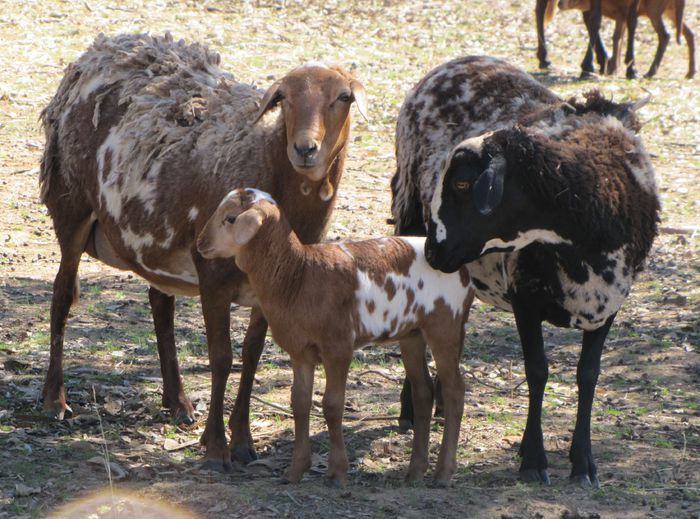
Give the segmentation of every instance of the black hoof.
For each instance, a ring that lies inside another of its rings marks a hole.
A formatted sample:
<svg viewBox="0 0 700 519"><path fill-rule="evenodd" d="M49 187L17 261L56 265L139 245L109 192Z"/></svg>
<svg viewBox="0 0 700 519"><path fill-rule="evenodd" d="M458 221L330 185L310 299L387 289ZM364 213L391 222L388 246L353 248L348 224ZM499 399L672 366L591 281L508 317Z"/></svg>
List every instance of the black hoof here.
<svg viewBox="0 0 700 519"><path fill-rule="evenodd" d="M542 483L547 485L551 484L547 469L523 469L525 470L520 470L519 475L520 480L527 483Z"/></svg>
<svg viewBox="0 0 700 519"><path fill-rule="evenodd" d="M285 476L283 476L279 478L278 483L281 485L290 485L291 483L291 481Z"/></svg>
<svg viewBox="0 0 700 519"><path fill-rule="evenodd" d="M399 418L399 431L403 433L413 429L414 425L412 420L410 419L403 418Z"/></svg>
<svg viewBox="0 0 700 519"><path fill-rule="evenodd" d="M176 418L176 423L179 425L191 426L194 425L195 421L193 417L185 415L181 415L177 417Z"/></svg>
<svg viewBox="0 0 700 519"><path fill-rule="evenodd" d="M636 79L639 77L637 71L634 69L630 69L628 68L626 72L626 79L633 80L631 79Z"/></svg>
<svg viewBox="0 0 700 519"><path fill-rule="evenodd" d="M449 482L443 481L434 480L430 482L428 486L431 488L440 489L444 489L449 487Z"/></svg>
<svg viewBox="0 0 700 519"><path fill-rule="evenodd" d="M343 483L341 483L341 481L337 479L332 479L328 477L324 478L324 486L331 488L335 488L339 489L344 487Z"/></svg>
<svg viewBox="0 0 700 519"><path fill-rule="evenodd" d="M219 461L208 459L202 462L200 468L204 470L213 471L221 473L228 473L232 470L232 466L231 462L223 461Z"/></svg>
<svg viewBox="0 0 700 519"><path fill-rule="evenodd" d="M580 474L578 475L572 475L570 478L571 483L575 485L579 486L583 488L599 488L600 484L597 476L593 476L593 480L586 474Z"/></svg>
<svg viewBox="0 0 700 519"><path fill-rule="evenodd" d="M243 445L232 447L231 452L231 456L232 460L245 464L247 464L258 459L257 455L254 449Z"/></svg>
<svg viewBox="0 0 700 519"><path fill-rule="evenodd" d="M597 79L598 76L592 71L582 71L579 77L580 80L586 80Z"/></svg>
<svg viewBox="0 0 700 519"><path fill-rule="evenodd" d="M539 68L543 70L548 69L549 69L551 65L551 61L547 60L540 60L539 64Z"/></svg>

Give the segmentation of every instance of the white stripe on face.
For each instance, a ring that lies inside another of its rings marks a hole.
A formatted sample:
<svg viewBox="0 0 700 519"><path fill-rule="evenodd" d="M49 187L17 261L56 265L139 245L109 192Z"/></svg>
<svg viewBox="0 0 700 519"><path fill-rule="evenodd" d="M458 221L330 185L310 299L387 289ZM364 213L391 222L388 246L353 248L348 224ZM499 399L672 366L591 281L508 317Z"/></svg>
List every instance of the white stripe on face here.
<svg viewBox="0 0 700 519"><path fill-rule="evenodd" d="M438 177L430 206L430 216L436 227L435 240L439 243L445 241L446 237L446 227L440 219L438 212L442 204L442 198L443 186L446 172L452 158L452 152L445 166Z"/></svg>

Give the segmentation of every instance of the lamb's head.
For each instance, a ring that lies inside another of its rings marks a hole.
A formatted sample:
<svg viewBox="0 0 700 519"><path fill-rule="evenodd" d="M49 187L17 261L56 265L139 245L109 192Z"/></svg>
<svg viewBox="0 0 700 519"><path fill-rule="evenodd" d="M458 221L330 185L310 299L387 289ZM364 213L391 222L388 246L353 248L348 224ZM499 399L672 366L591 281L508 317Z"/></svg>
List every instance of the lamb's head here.
<svg viewBox="0 0 700 519"><path fill-rule="evenodd" d="M554 242L567 242L550 228L549 215L539 209L522 184L523 176L519 173L535 159L534 143L526 131L516 128L496 131L463 141L453 149L438 179L431 203L425 252L428 261L432 267L445 272L454 272L462 265L490 252L517 250L535 241Z"/></svg>
<svg viewBox="0 0 700 519"><path fill-rule="evenodd" d="M350 127L350 106L354 101L362 115L366 118L367 100L363 85L340 67L329 67L317 62L312 62L294 69L281 79L272 84L262 98L256 122L266 113L277 106L281 109L287 140L287 156L294 169L308 181L317 182L327 179L332 164L348 139ZM322 199L327 200L333 196L333 189L327 180L320 191ZM310 188L303 182L301 191L308 195Z"/></svg>
<svg viewBox="0 0 700 519"><path fill-rule="evenodd" d="M249 243L262 227L263 223L271 219L277 221L280 217L279 208L269 194L252 188L239 188L227 194L209 219L200 233L197 240L197 248L200 254L207 259L232 257L236 255L242 247Z"/></svg>

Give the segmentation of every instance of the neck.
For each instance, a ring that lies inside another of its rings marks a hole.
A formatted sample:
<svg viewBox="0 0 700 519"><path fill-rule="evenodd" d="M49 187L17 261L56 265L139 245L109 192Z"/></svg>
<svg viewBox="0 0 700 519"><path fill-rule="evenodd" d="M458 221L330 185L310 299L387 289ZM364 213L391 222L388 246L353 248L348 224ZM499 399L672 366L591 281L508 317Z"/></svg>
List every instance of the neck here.
<svg viewBox="0 0 700 519"><path fill-rule="evenodd" d="M254 237L236 256L236 264L247 276L263 307L273 304L286 306L293 302L301 285L306 261L304 246L283 217L274 222L272 217L268 216L263 226Z"/></svg>

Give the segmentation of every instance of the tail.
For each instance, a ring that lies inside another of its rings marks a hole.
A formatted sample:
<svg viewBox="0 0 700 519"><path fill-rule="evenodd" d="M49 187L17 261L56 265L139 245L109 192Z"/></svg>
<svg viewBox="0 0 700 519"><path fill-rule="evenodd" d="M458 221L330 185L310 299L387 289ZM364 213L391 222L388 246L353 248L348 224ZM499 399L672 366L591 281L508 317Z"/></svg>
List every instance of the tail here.
<svg viewBox="0 0 700 519"><path fill-rule="evenodd" d="M416 187L414 181L406 171L406 169L398 168L391 181L392 199L392 220L395 226L394 235L425 236L426 232L422 217L423 207Z"/></svg>
<svg viewBox="0 0 700 519"><path fill-rule="evenodd" d="M544 17L544 23L545 27L552 22L554 15L557 0L547 0ZM680 1L682 0L677 0Z"/></svg>
<svg viewBox="0 0 700 519"><path fill-rule="evenodd" d="M685 4L685 0L675 0L675 17L674 22L676 26L676 35L677 43L680 44L681 42L681 36L683 24L684 10Z"/></svg>

